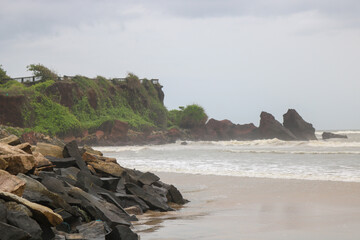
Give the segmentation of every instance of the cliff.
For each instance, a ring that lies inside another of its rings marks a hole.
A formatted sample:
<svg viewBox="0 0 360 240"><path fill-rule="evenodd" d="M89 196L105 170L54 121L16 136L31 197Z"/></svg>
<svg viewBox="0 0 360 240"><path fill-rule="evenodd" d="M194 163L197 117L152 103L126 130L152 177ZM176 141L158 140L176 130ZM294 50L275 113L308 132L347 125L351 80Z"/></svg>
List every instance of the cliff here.
<svg viewBox="0 0 360 240"><path fill-rule="evenodd" d="M103 130L111 132L116 120L126 124L126 129L137 131L146 131L164 129L167 125L167 111L163 103L164 95L161 85L157 82L145 79L139 80L135 75L129 74L125 79L111 80L100 77L93 79L81 76L59 80L50 80L25 84L12 80L0 85L0 124L9 126L25 128L26 131L33 131L51 135L56 135L63 138L70 137L83 137Z"/></svg>

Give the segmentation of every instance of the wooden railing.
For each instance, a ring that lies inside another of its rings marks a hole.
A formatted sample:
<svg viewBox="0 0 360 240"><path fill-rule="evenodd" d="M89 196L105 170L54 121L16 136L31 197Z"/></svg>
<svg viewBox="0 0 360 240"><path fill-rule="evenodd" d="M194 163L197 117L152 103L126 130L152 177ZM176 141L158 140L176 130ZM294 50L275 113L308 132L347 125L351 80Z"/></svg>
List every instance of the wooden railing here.
<svg viewBox="0 0 360 240"><path fill-rule="evenodd" d="M42 76L30 76L28 77L21 77L5 79L2 81L6 82L10 80L14 80L19 82L22 83L26 83L37 82L43 80ZM70 80L76 77L74 76L68 76L64 75L63 77L58 77L57 81L58 80L60 81L65 80ZM114 81L123 82L127 82L127 78L113 78L112 80ZM149 82L150 80L152 84L159 84L159 79L150 79ZM143 82L148 79L139 79L142 84Z"/></svg>

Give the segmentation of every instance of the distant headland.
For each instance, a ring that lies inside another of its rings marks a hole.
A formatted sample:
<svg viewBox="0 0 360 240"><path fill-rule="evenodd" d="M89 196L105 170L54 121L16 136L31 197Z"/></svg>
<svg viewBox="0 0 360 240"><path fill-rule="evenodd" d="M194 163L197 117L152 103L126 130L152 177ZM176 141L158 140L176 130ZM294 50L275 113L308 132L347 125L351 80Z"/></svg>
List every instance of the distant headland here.
<svg viewBox="0 0 360 240"><path fill-rule="evenodd" d="M5 70L0 67L0 124L3 125L2 129L21 137L23 140L34 144L48 135L60 138L66 142L76 140L79 144L98 145L126 145L159 144L174 142L178 140L203 140L207 141L230 140L248 140L277 138L283 140L316 140L314 127L303 119L294 109L289 109L283 116L283 124L276 120L271 114L264 112L260 113L260 123L258 128L253 123L245 124L235 124L228 120L221 120L209 119L203 107L195 104L182 107L176 110L168 110L164 105L164 95L159 79L140 79L130 72L125 78L118 78L108 79L101 76L90 78L83 76L65 76L61 77L53 71L40 64L33 64L28 66L28 70L34 74L30 77L12 78L7 75Z"/></svg>

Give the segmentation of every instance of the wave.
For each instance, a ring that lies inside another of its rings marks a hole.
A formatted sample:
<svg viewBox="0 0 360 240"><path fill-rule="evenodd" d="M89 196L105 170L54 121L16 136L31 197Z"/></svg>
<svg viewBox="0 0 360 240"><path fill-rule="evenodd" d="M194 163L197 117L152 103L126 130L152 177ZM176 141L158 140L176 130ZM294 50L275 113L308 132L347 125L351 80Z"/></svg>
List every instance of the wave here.
<svg viewBox="0 0 360 240"><path fill-rule="evenodd" d="M212 145L231 146L270 146L268 147L275 146L280 146L293 147L299 146L320 147L330 147L328 148L337 147L360 147L360 142L356 141L344 141L332 140L334 141L328 140L324 141L324 140L302 141L285 141L274 138L274 139L259 140L245 141L239 141L235 140L231 141L225 141L211 142ZM199 144L207 144L207 142L199 142ZM193 142L194 145L197 142Z"/></svg>
<svg viewBox="0 0 360 240"><path fill-rule="evenodd" d="M178 167L174 168L173 166L161 165L155 166L138 166L138 170L144 171L176 173L187 174L209 175L222 176L243 177L262 178L286 179L309 180L333 181L352 182L360 182L360 177L355 174L347 174L343 173L341 174L313 172L301 173L282 172L264 171L237 171L222 169L215 168L211 168Z"/></svg>
<svg viewBox="0 0 360 240"><path fill-rule="evenodd" d="M244 153L263 154L311 154L318 155L322 154L326 155L341 154L345 154L360 155L360 151L296 151L268 150L241 150L225 149L224 152L237 153Z"/></svg>
<svg viewBox="0 0 360 240"><path fill-rule="evenodd" d="M360 130L333 130L335 131L329 130L330 131L324 130L326 131L316 131L315 134L320 135L322 135L323 132L329 132L337 134L359 134L360 136Z"/></svg>

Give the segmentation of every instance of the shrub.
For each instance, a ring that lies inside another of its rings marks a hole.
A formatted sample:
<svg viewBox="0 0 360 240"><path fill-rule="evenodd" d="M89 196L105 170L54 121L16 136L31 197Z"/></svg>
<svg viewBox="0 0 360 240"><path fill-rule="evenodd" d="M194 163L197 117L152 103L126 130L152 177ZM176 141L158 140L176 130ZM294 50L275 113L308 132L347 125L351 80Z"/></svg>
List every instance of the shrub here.
<svg viewBox="0 0 360 240"><path fill-rule="evenodd" d="M6 72L3 68L1 64L0 65L0 81L5 80L10 78L6 73Z"/></svg>
<svg viewBox="0 0 360 240"><path fill-rule="evenodd" d="M56 80L58 79L58 75L53 71L41 64L31 64L27 66L28 71L29 71L33 72L34 76L41 77L42 77L42 80Z"/></svg>

